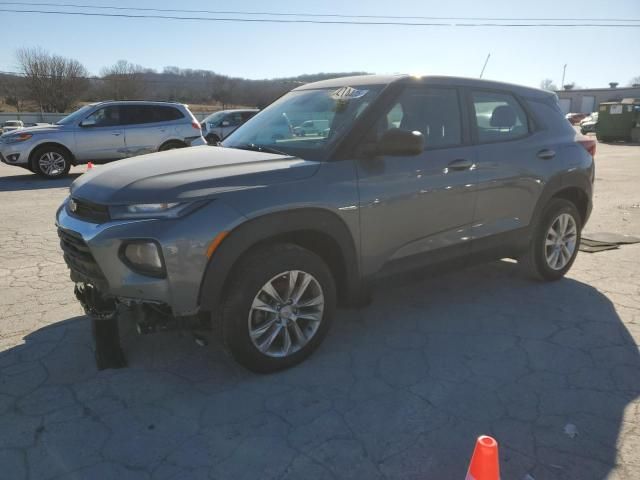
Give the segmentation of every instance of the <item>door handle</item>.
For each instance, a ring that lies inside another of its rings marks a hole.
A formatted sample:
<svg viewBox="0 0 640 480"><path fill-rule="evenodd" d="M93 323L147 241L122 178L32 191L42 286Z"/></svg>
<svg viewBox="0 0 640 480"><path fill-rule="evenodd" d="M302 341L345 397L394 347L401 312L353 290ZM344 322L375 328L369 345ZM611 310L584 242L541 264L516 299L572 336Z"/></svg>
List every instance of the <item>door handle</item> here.
<svg viewBox="0 0 640 480"><path fill-rule="evenodd" d="M472 161L465 159L456 159L448 164L447 170L461 171L464 170L470 169L474 165Z"/></svg>
<svg viewBox="0 0 640 480"><path fill-rule="evenodd" d="M112 135L115 136L119 136L122 134L117 132L112 132Z"/></svg>
<svg viewBox="0 0 640 480"><path fill-rule="evenodd" d="M544 150L540 150L537 154L537 157L541 159L547 160L551 159L555 157L556 153L554 150L548 149L542 149Z"/></svg>

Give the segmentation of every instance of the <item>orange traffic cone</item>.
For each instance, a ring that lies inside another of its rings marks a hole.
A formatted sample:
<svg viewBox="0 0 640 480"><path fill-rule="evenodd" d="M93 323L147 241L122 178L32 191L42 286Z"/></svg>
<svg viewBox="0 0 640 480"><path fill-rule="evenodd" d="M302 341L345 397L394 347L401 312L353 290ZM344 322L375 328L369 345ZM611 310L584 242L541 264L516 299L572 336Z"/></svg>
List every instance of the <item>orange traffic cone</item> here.
<svg viewBox="0 0 640 480"><path fill-rule="evenodd" d="M92 169L94 165L93 164L90 160L87 164L87 171Z"/></svg>
<svg viewBox="0 0 640 480"><path fill-rule="evenodd" d="M478 437L466 477L466 480L500 480L499 466L498 443L493 437L483 435Z"/></svg>

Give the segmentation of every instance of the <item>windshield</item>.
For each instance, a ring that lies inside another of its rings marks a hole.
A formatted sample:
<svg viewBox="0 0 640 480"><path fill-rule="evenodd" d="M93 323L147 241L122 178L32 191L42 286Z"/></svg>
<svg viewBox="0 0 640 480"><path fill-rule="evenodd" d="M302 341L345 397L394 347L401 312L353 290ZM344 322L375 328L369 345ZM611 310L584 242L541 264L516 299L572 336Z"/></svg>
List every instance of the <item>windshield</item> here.
<svg viewBox="0 0 640 480"><path fill-rule="evenodd" d="M15 126L20 126L20 122L16 121L6 121L4 124L4 126L8 127Z"/></svg>
<svg viewBox="0 0 640 480"><path fill-rule="evenodd" d="M224 111L220 111L212 114L206 117L203 121L203 123L211 124L211 126L216 126L220 123L223 118L225 114Z"/></svg>
<svg viewBox="0 0 640 480"><path fill-rule="evenodd" d="M375 100L383 86L368 85L363 87L349 86L337 88L294 91L290 92L276 101L239 128L221 143L223 147L237 148L260 147L265 151L277 151L313 160L322 160L335 143L351 128L356 118Z"/></svg>
<svg viewBox="0 0 640 480"><path fill-rule="evenodd" d="M93 105L87 105L65 117L57 122L55 124L62 125L66 125L78 122L95 106Z"/></svg>

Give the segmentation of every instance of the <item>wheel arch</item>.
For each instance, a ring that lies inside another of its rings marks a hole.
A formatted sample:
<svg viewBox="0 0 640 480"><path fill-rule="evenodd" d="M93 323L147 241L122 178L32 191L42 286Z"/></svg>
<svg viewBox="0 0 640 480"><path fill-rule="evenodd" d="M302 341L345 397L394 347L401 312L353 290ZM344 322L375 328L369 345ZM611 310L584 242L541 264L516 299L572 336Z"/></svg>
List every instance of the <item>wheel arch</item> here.
<svg viewBox="0 0 640 480"><path fill-rule="evenodd" d="M536 225L546 206L552 198L563 198L574 203L580 214L583 226L587 221L591 212L592 205L591 200L593 186L587 175L577 171L552 178L545 187L536 205L531 225Z"/></svg>
<svg viewBox="0 0 640 480"><path fill-rule="evenodd" d="M589 211L589 199L587 193L582 189L576 186L572 186L561 189L550 198L561 198L569 201L575 205L580 215L582 225L584 225L588 219Z"/></svg>
<svg viewBox="0 0 640 480"><path fill-rule="evenodd" d="M182 140L176 138L172 138L163 142L158 148L158 151L162 151L163 148L170 144L177 144L181 145L181 149L182 148L189 146Z"/></svg>
<svg viewBox="0 0 640 480"><path fill-rule="evenodd" d="M343 304L356 303L360 292L360 271L357 252L352 235L343 220L330 211L319 208L303 208L290 211L267 214L247 221L236 227L228 234L209 260L201 285L198 299L201 310L214 312L223 298L231 276L240 259L249 251L272 243L292 243L309 250L320 256L328 265L336 282L339 302Z"/></svg>
<svg viewBox="0 0 640 480"><path fill-rule="evenodd" d="M69 155L70 161L73 166L78 164L74 154L72 152L68 147L60 143L53 141L46 141L40 144L39 144L32 149L29 155L29 166L32 170L34 167L33 163L37 152L44 148L49 147L54 147L62 149Z"/></svg>

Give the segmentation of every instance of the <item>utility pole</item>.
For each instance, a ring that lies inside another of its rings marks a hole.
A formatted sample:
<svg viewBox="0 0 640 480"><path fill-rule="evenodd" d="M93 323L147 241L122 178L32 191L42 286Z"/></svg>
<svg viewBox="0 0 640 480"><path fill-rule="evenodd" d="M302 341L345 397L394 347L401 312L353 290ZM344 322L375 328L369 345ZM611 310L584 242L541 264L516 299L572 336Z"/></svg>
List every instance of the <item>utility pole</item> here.
<svg viewBox="0 0 640 480"><path fill-rule="evenodd" d="M567 65L568 64L564 64L563 68L562 81L560 87L561 90L564 89L565 76Z"/></svg>
<svg viewBox="0 0 640 480"><path fill-rule="evenodd" d="M479 78L482 78L486 67L489 60L491 54L489 53L487 56L481 71Z"/></svg>

